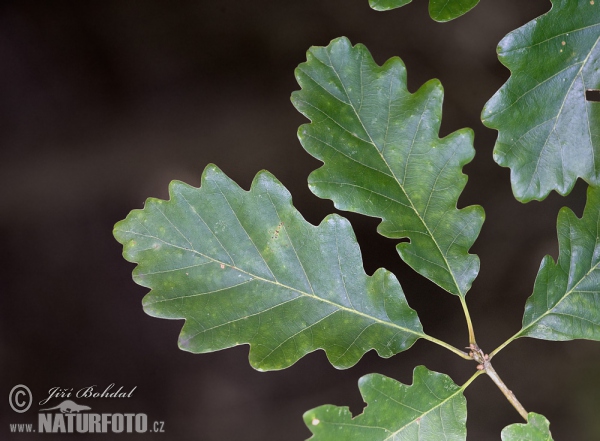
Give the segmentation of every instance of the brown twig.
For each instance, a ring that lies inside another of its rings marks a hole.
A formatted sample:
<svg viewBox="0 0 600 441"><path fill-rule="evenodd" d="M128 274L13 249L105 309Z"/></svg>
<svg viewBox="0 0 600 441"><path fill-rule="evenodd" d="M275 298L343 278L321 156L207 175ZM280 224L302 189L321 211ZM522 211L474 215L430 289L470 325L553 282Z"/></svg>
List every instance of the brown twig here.
<svg viewBox="0 0 600 441"><path fill-rule="evenodd" d="M479 370L483 370L492 380L502 392L508 400L524 419L528 422L528 414L511 390L506 386L490 363L490 357L486 354L475 344L471 344L469 348L470 352L469 354L473 359L479 363L477 367Z"/></svg>

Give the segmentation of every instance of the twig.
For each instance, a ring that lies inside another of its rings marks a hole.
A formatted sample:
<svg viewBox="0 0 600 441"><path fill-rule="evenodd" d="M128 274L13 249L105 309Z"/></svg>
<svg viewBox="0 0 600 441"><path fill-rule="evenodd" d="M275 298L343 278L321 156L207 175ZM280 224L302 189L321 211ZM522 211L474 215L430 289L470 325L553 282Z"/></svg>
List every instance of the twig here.
<svg viewBox="0 0 600 441"><path fill-rule="evenodd" d="M502 392L508 400L524 419L527 423L528 419L528 413L524 408L510 389L505 384L492 366L490 361L490 357L486 354L475 344L471 344L470 347L471 351L469 355L480 364L476 367L480 370L484 371L492 380Z"/></svg>

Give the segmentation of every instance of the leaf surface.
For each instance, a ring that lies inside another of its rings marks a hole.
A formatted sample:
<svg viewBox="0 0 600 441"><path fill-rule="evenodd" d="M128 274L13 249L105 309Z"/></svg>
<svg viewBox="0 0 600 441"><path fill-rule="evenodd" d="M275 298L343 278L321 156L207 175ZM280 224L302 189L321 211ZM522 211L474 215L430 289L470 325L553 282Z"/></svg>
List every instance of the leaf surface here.
<svg viewBox="0 0 600 441"><path fill-rule="evenodd" d="M464 441L466 437L466 400L461 389L446 375L434 372L420 366L415 368L412 385L408 386L390 378L379 374L366 375L359 380L359 388L364 401L367 405L363 413L353 418L348 408L326 405L309 411L304 414L304 421L313 434L310 441L390 441L394 440L411 441Z"/></svg>
<svg viewBox="0 0 600 441"><path fill-rule="evenodd" d="M412 0L369 0L370 5L374 10L381 11L385 11L390 10L404 6L412 2Z"/></svg>
<svg viewBox="0 0 600 441"><path fill-rule="evenodd" d="M502 441L552 441L553 439L550 432L548 420L543 416L532 412L528 414L528 424L521 423L515 424L506 427L502 430L501 437Z"/></svg>
<svg viewBox="0 0 600 441"><path fill-rule="evenodd" d="M457 200L467 180L461 168L474 157L472 130L466 129L458 131L442 139L438 138L444 89L437 80L429 81L413 94L406 89L406 70L401 60L396 57L389 60L381 67L375 63L366 47L359 45L353 47L347 38L338 38L326 47L312 47L307 54L307 62L300 64L296 71L296 77L302 89L293 93L292 100L297 109L313 122L299 127L299 138L305 150L325 164L309 176L309 187L319 197L332 199L338 209L356 212L383 219L377 231L385 237L411 240L398 244L397 250L404 261L417 271L452 294L465 296L479 270L479 258L467 252L479 234L484 218L483 208L476 206L456 209Z"/></svg>
<svg viewBox="0 0 600 441"><path fill-rule="evenodd" d="M144 310L152 316L186 320L179 339L180 348L197 353L210 352L245 343L250 343L250 363L257 369L270 370L288 367L309 352L323 348L334 367L345 368L355 364L365 352L374 348L382 357L389 357L410 347L423 333L418 317L408 305L397 279L388 271L380 268L371 278L365 274L358 245L349 221L337 215L329 216L317 227L307 223L292 205L290 194L277 179L266 171L255 176L250 192L245 191L212 164L203 173L201 188L195 188L174 180L169 187L170 200L148 199L143 210L135 210L115 226L114 235L123 246L126 260L139 264L134 271L134 281L152 290L143 300Z"/></svg>
<svg viewBox="0 0 600 441"><path fill-rule="evenodd" d="M430 15L435 21L442 22L447 22L463 15L479 3L479 0L430 0L429 5L429 11ZM383 11L394 9L405 5L411 2L413 0L369 0L370 5L374 10Z"/></svg>
<svg viewBox="0 0 600 441"><path fill-rule="evenodd" d="M542 200L554 189L563 196L571 191L579 176L592 185L600 184L600 103L586 101L586 90L600 89L600 0L554 0L550 11L507 35L500 43L498 49L499 59L512 73L510 78L486 105L482 113L484 125L499 131L494 153L495 161L502 166L510 167L512 187L516 198L524 202L534 199Z"/></svg>
<svg viewBox="0 0 600 441"><path fill-rule="evenodd" d="M543 260L534 287L534 291L526 303L522 329L518 335L547 340L560 341L578 339L600 340L600 188L590 187L588 191L588 200L581 220L568 208L562 208L558 217L557 225L559 244L559 254L557 263L548 255Z"/></svg>

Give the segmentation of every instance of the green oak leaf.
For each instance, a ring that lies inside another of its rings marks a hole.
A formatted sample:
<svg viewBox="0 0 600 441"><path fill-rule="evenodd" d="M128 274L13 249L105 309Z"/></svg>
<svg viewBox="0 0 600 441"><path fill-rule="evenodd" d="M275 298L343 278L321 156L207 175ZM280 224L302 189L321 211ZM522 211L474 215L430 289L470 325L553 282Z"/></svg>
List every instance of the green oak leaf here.
<svg viewBox="0 0 600 441"><path fill-rule="evenodd" d="M412 0L369 0L369 4L374 10L381 11L385 11L390 10L404 6L412 2Z"/></svg>
<svg viewBox="0 0 600 441"><path fill-rule="evenodd" d="M501 437L502 441L552 441L553 439L550 432L548 420L543 416L532 412L528 414L528 423L526 424L521 423L509 425L502 430Z"/></svg>
<svg viewBox="0 0 600 441"><path fill-rule="evenodd" d="M485 125L499 131L494 153L496 163L511 169L511 179L514 195L519 201L542 200L553 190L564 196L571 191L579 176L592 185L600 185L600 103L586 101L586 90L600 89L600 0L554 0L550 11L507 35L500 43L498 49L499 59L512 73L511 77L489 101L482 112L482 119Z"/></svg>
<svg viewBox="0 0 600 441"><path fill-rule="evenodd" d="M409 238L409 242L398 243L397 249L402 259L417 271L452 294L465 296L479 270L479 258L467 252L479 234L484 218L483 209L479 206L456 209L457 200L467 180L461 168L474 157L473 132L469 128L458 131L442 139L438 137L442 108L443 88L437 79L427 82L413 95L406 89L406 68L398 57L389 60L381 67L375 63L366 47L360 44L353 47L347 38L338 38L326 47L312 47L307 54L307 61L296 68L296 77L302 89L293 93L292 100L296 108L313 122L299 127L299 138L305 150L325 164L309 176L309 186L317 196L332 199L338 209L357 212L382 219L377 232L388 238Z"/></svg>
<svg viewBox="0 0 600 441"><path fill-rule="evenodd" d="M378 374L366 375L359 380L359 388L364 401L367 405L363 413L353 418L348 408L329 405L325 405L304 413L304 421L313 434L310 441L389 441L394 440L413 441L464 441L466 437L466 419L467 415L466 402L462 388L456 385L449 376L431 371L423 366L419 366L414 369L413 384L408 386L388 377Z"/></svg>
<svg viewBox="0 0 600 441"><path fill-rule="evenodd" d="M517 336L524 336L547 340L560 341L578 339L600 340L600 254L600 188L591 186L588 190L588 200L581 220L569 208L563 207L559 214L557 224L559 243L559 254L557 264L549 255L544 258L535 282L533 293L526 303L522 329Z"/></svg>
<svg viewBox="0 0 600 441"><path fill-rule="evenodd" d="M479 0L430 0L429 5L429 11L430 15L435 21L442 22L447 22L463 15L479 3ZM369 0L369 3L372 8L379 11L384 11L394 9L405 5L411 2L413 0Z"/></svg>
<svg viewBox="0 0 600 441"><path fill-rule="evenodd" d="M169 186L170 200L148 199L143 210L135 210L115 226L114 235L124 246L124 258L139 264L134 271L134 281L152 290L143 300L144 310L151 316L186 320L179 339L180 348L196 353L210 352L246 343L250 344L250 364L260 370L282 369L291 365L307 353L322 348L334 367L345 368L354 365L366 351L374 349L383 357L389 357L408 348L424 334L416 313L408 305L397 279L388 271L379 268L371 278L364 273L359 247L349 221L337 215L328 216L316 227L308 223L292 205L290 192L273 176L264 170L256 176L249 192L243 190L213 164L204 170L200 189L175 181Z"/></svg>

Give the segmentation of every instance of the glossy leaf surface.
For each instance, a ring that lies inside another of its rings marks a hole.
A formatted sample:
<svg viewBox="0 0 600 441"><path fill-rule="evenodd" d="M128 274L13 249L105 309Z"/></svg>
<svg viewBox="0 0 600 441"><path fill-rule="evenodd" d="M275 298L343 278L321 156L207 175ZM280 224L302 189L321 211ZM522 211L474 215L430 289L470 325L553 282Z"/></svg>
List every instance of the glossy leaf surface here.
<svg viewBox="0 0 600 441"><path fill-rule="evenodd" d="M156 317L186 320L179 339L180 348L196 353L209 352L247 343L251 345L250 362L257 369L270 370L288 367L309 352L323 348L334 367L345 368L355 364L365 352L374 349L385 358L409 348L423 333L417 314L408 305L397 279L388 271L380 269L370 278L364 271L359 248L349 222L338 215L327 216L317 228L305 221L292 205L290 193L269 172L261 172L256 177L249 192L243 190L214 165L204 171L201 187L197 188L175 181L169 186L170 200L148 199L143 210L135 210L115 226L114 236L124 245L124 258L139 264L134 271L134 281L152 290L143 300L145 312Z"/></svg>
<svg viewBox="0 0 600 441"><path fill-rule="evenodd" d="M586 100L586 90L600 89L600 1L580 0L554 0L551 11L507 35L499 44L498 51L500 61L511 70L511 77L484 107L482 118L484 124L499 131L494 153L495 162L511 169L512 188L516 198L522 201L545 198L552 189L563 195L571 191L578 177L585 179L589 184L600 184L600 103Z"/></svg>
<svg viewBox="0 0 600 441"><path fill-rule="evenodd" d="M461 389L446 375L430 371L421 365L414 369L413 384L408 386L383 375L373 374L362 377L359 381L359 388L364 401L367 405L363 413L353 418L348 408L329 405L322 406L305 413L304 418L306 424L313 434L310 441L389 441L393 440L412 441L464 441L466 437L466 401Z"/></svg>
<svg viewBox="0 0 600 441"><path fill-rule="evenodd" d="M528 413L528 424L521 423L515 424L505 427L502 431L501 437L502 441L552 441L553 439L550 432L548 420L544 416L534 413Z"/></svg>
<svg viewBox="0 0 600 441"><path fill-rule="evenodd" d="M479 3L479 0L430 0L429 5L429 12L432 18L439 22L447 22L463 15ZM391 10L405 5L411 2L413 0L368 0L372 8L379 11Z"/></svg>
<svg viewBox="0 0 600 441"><path fill-rule="evenodd" d="M600 340L600 188L589 187L588 192L588 200L581 220L569 208L562 208L559 214L557 224L559 244L559 256L556 264L550 256L546 256L542 262L535 284L533 293L526 303L522 329L518 336L526 336L540 339L557 341L579 339Z"/></svg>
<svg viewBox="0 0 600 441"><path fill-rule="evenodd" d="M307 54L307 62L300 64L296 71L296 77L302 89L293 93L292 100L297 109L313 122L299 127L299 137L305 150L325 164L309 176L309 188L320 197L332 199L338 209L356 212L383 219L377 230L385 237L411 240L398 244L397 249L402 259L417 271L452 294L464 297L479 270L479 258L467 252L479 234L484 218L483 209L478 206L456 209L457 200L467 180L461 168L473 158L473 133L468 128L458 131L442 139L438 137L442 108L443 88L437 80L430 80L412 95L406 88L406 70L400 58L392 58L381 67L375 63L366 47L359 45L353 47L347 38L338 38L326 47L312 47Z"/></svg>

